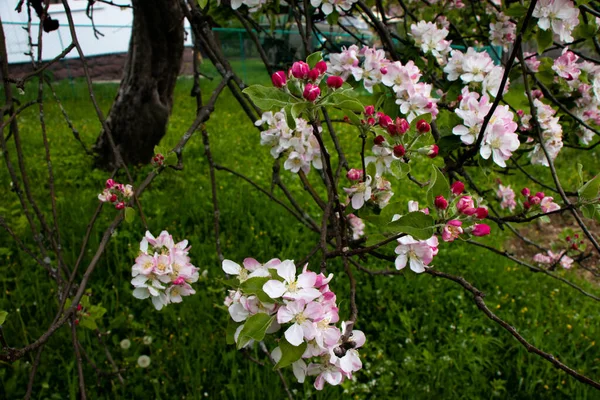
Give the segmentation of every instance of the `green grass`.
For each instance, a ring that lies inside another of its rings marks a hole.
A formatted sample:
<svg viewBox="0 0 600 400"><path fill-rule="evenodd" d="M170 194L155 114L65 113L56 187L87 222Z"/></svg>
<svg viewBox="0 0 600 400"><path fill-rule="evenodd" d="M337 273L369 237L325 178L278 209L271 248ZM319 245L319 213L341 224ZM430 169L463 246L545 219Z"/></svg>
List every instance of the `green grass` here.
<svg viewBox="0 0 600 400"><path fill-rule="evenodd" d="M209 274L195 286L198 293L157 313L149 302L132 298L129 272L144 230L140 220L119 226L91 280L92 303L101 304L108 310L101 322L101 331L111 331L105 340L127 383L123 387L114 379L99 377L87 363L84 368L90 398L184 398L281 399L286 397L272 368L258 366L224 342L228 315L220 308L225 292L218 280L223 277L215 252L209 177L200 136L195 136L184 150L185 171L165 170L140 199L150 228L155 235L165 228L177 238L188 238L192 246L190 254L194 264ZM352 382L317 393L310 378L304 385L296 384L290 371L285 374L298 398L330 399L449 398L565 398L596 399L598 393L525 350L512 336L485 317L476 307L468 294L454 283L411 273L396 277L372 277L356 271L358 283L359 328L366 333L367 343L361 351L364 367ZM550 278L529 272L505 259L461 243L442 244L434 265L441 270L461 275L486 293L486 303L535 345L550 352L589 377L600 379L598 304ZM262 261L275 257L301 260L319 239L277 206L242 181L223 172L217 172L224 257L238 261L250 255ZM48 99L45 112L56 178L59 222L66 262L75 261L88 222L107 174L92 168L92 160L84 155L52 100ZM11 346L20 347L31 342L46 330L55 315L57 305L50 279L15 244L5 232L0 230L0 309L10 311L3 330ZM267 150L259 145L259 134L226 90L207 124L215 160L253 178L267 189L270 185L272 160ZM75 399L77 391L77 374L68 328L62 328L50 339L43 354L34 389L34 398ZM49 191L37 111L32 107L18 119L34 196L49 217ZM57 82L56 86L74 123L88 146L93 144L100 128L82 82ZM189 96L191 80L182 78L177 85L173 115L163 145L174 145L193 119L196 102ZM32 249L32 236L15 194L10 191L7 168L0 169L0 184L5 189L0 202L0 213ZM0 368L0 398L23 398L34 353L20 361ZM90 330L78 329L78 334L89 356L102 370L109 370L103 348ZM348 316L347 283L338 263L329 267L339 278L332 282L343 316ZM115 212L106 206L97 222L86 257L88 262ZM424 199L415 184L394 183L395 200ZM99 84L94 87L104 113L108 111L118 85ZM559 168L568 188L574 188L572 154L565 150ZM340 127L340 140L351 149L350 160L358 161L358 136ZM313 210L296 177L284 172L282 176L307 208ZM558 273L598 294L598 289L570 270ZM248 74L252 83L269 81L267 74L250 64ZM582 160L589 175L599 170L595 152ZM495 230L487 242L500 248L508 236ZM147 370L135 366L140 354L148 354L153 361ZM206 97L217 84L218 78L201 85ZM512 181L517 190L523 182L514 176L501 176L505 184ZM150 169L146 167L132 170L138 183ZM490 188L495 186L496 176L479 177ZM535 168L536 176L549 181L546 169ZM132 347L124 351L118 343L126 338L132 341ZM20 100L35 98L34 84ZM423 168L416 166L414 175L427 181ZM370 259L365 263L374 269L384 264ZM264 356L255 348L249 355L264 361ZM141 343L144 335L154 338L150 346ZM215 71L206 66L206 73L216 77Z"/></svg>

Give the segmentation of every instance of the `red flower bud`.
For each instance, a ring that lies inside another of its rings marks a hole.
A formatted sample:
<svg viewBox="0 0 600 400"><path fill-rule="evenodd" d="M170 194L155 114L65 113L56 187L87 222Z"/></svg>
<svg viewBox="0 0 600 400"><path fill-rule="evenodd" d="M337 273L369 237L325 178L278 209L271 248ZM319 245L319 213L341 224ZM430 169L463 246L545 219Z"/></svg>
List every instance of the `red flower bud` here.
<svg viewBox="0 0 600 400"><path fill-rule="evenodd" d="M77 311L81 311L82 310L82 306L83 305L79 304L77 306Z"/></svg>
<svg viewBox="0 0 600 400"><path fill-rule="evenodd" d="M430 129L430 124L425 121L426 120L421 119L416 123L416 127L417 131L423 134L429 132L431 128Z"/></svg>
<svg viewBox="0 0 600 400"><path fill-rule="evenodd" d="M398 133L398 129L395 124L392 123L388 125L387 126L386 128L388 132L391 136L396 136Z"/></svg>
<svg viewBox="0 0 600 400"><path fill-rule="evenodd" d="M320 90L318 86L309 83L305 85L305 88L303 93L303 97L307 100L311 102L313 102L318 98L320 94Z"/></svg>
<svg viewBox="0 0 600 400"><path fill-rule="evenodd" d="M526 200L523 204L523 205L526 210L530 208L531 206L531 204L527 201Z"/></svg>
<svg viewBox="0 0 600 400"><path fill-rule="evenodd" d="M475 214L476 218L480 219L484 219L488 216L488 212L487 208L482 207L478 207L476 210Z"/></svg>
<svg viewBox="0 0 600 400"><path fill-rule="evenodd" d="M326 82L328 87L335 89L342 87L344 80L339 76L332 76L328 77Z"/></svg>
<svg viewBox="0 0 600 400"><path fill-rule="evenodd" d="M483 224L476 224L473 229L472 234L475 236L485 236L490 234L491 229L489 225Z"/></svg>
<svg viewBox="0 0 600 400"><path fill-rule="evenodd" d="M455 181L451 186L451 190L454 195L459 195L464 192L465 187L464 183L463 183L459 181Z"/></svg>
<svg viewBox="0 0 600 400"><path fill-rule="evenodd" d="M109 201L113 203L117 201L118 198L116 194L112 194L110 197Z"/></svg>
<svg viewBox="0 0 600 400"><path fill-rule="evenodd" d="M313 81L313 82L317 80L319 78L320 74L319 70L318 70L315 68L314 68L310 70L308 76L309 80Z"/></svg>
<svg viewBox="0 0 600 400"><path fill-rule="evenodd" d="M438 145L434 144L432 144L428 156L430 158L434 158L438 155L439 151L439 149Z"/></svg>
<svg viewBox="0 0 600 400"><path fill-rule="evenodd" d="M437 208L443 210L447 209L448 205L448 202L442 195L435 197L434 203Z"/></svg>
<svg viewBox="0 0 600 400"><path fill-rule="evenodd" d="M293 77L300 79L306 79L308 76L310 69L309 65L306 63L302 61L298 61L293 64L291 69Z"/></svg>
<svg viewBox="0 0 600 400"><path fill-rule="evenodd" d="M541 200L545 197L545 193L543 192L537 192L535 196L539 198Z"/></svg>
<svg viewBox="0 0 600 400"><path fill-rule="evenodd" d="M354 169L350 169L347 173L346 177L350 180L355 181L361 180L362 179L364 174L362 170Z"/></svg>
<svg viewBox="0 0 600 400"><path fill-rule="evenodd" d="M578 245L575 243L574 242L571 246L572 249L574 250L578 250Z"/></svg>
<svg viewBox="0 0 600 400"><path fill-rule="evenodd" d="M276 71L272 76L272 82L274 86L279 88L283 87L286 83L287 80L286 75L284 71Z"/></svg>
<svg viewBox="0 0 600 400"><path fill-rule="evenodd" d="M370 116L374 114L375 110L373 105L369 105L365 107L365 114L368 116Z"/></svg>
<svg viewBox="0 0 600 400"><path fill-rule="evenodd" d="M570 242L571 241L571 237L569 236L567 236L566 239L567 242Z"/></svg>
<svg viewBox="0 0 600 400"><path fill-rule="evenodd" d="M375 145L380 145L385 142L385 138L381 135L377 135L379 136L375 137L374 142Z"/></svg>
<svg viewBox="0 0 600 400"><path fill-rule="evenodd" d="M523 188L521 192L522 194L522 195L526 196L526 197L530 195L530 189L526 187L524 188Z"/></svg>
<svg viewBox="0 0 600 400"><path fill-rule="evenodd" d="M374 118L373 117L369 117L367 120L367 122L368 124L373 126L373 124L374 126L376 122Z"/></svg>
<svg viewBox="0 0 600 400"><path fill-rule="evenodd" d="M77 319L75 319L74 323L76 324L74 325L79 325L79 320Z"/></svg>
<svg viewBox="0 0 600 400"><path fill-rule="evenodd" d="M316 63L315 68L321 73L319 74L324 74L327 70L327 65L325 61L320 61Z"/></svg>
<svg viewBox="0 0 600 400"><path fill-rule="evenodd" d="M405 155L405 151L406 153L404 146L401 144L397 144L399 145L394 146L393 151L394 155L399 158Z"/></svg>
<svg viewBox="0 0 600 400"><path fill-rule="evenodd" d="M350 118L348 116L344 116L343 120L345 121L343 122L350 123Z"/></svg>
<svg viewBox="0 0 600 400"><path fill-rule="evenodd" d="M115 204L115 208L119 210L121 210L125 208L125 203L123 202L119 202Z"/></svg>
<svg viewBox="0 0 600 400"><path fill-rule="evenodd" d="M579 235L578 234L574 234L574 238L578 239L579 237Z"/></svg>
<svg viewBox="0 0 600 400"><path fill-rule="evenodd" d="M387 115L383 114L379 116L379 125L384 128L386 128L391 125L392 126L393 126L393 122L391 118Z"/></svg>
<svg viewBox="0 0 600 400"><path fill-rule="evenodd" d="M407 132L410 128L410 126L406 119L398 117L397 117L395 121L395 124L399 134L402 135Z"/></svg>

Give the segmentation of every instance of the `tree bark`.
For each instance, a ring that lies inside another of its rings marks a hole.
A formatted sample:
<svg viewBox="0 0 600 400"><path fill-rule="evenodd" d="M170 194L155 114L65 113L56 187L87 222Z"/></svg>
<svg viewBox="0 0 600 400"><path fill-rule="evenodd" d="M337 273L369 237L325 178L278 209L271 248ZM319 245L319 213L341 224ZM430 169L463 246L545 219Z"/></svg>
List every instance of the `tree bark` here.
<svg viewBox="0 0 600 400"><path fill-rule="evenodd" d="M165 134L169 116L173 106L173 92L181 66L184 47L183 15L178 0L132 0L134 18L128 56L120 86L115 100L107 117L107 122L116 146L119 150L125 163L133 165L150 162L155 148ZM104 130L98 138L95 146L96 163L99 167L111 169L117 166L117 160L107 136Z"/></svg>

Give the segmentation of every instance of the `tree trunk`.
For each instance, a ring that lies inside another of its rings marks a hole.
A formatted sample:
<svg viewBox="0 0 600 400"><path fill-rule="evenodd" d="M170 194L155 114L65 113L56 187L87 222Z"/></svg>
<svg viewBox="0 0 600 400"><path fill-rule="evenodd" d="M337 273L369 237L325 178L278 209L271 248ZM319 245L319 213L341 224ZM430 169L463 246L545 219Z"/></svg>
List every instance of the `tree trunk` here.
<svg viewBox="0 0 600 400"><path fill-rule="evenodd" d="M153 155L153 150L165 134L169 116L173 105L173 92L181 66L184 47L183 15L178 0L132 0L134 18L128 56L123 77L116 98L108 115L107 122L116 146L119 150L125 164L149 163ZM98 138L95 146L97 166L110 169L117 166L117 160L104 130Z"/></svg>

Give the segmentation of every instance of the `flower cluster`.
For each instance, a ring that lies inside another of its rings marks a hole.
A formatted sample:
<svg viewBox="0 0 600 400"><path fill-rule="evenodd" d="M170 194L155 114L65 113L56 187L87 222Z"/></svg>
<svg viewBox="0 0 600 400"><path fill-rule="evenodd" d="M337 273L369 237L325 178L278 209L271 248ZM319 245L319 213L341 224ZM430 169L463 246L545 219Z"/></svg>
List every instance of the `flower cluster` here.
<svg viewBox="0 0 600 400"><path fill-rule="evenodd" d="M497 191L497 195L501 200L500 206L503 210L507 208L512 212L517 205L515 199L515 194L513 190L512 190L510 186L504 186L500 184Z"/></svg>
<svg viewBox="0 0 600 400"><path fill-rule="evenodd" d="M364 180L358 180L349 188L344 188L344 190L348 196L348 202L356 210L361 209L366 203L370 201L375 205L382 209L387 205L394 194L391 188L391 183L380 175L376 175L374 180L369 174Z"/></svg>
<svg viewBox="0 0 600 400"><path fill-rule="evenodd" d="M295 118L296 125L295 129L291 129L288 125L284 108L277 113L267 112L263 113L261 119L255 122L256 127L265 125L266 129L261 132L261 145L272 147L270 153L274 158L278 158L283 155L288 157L284 164L285 169L297 173L301 170L305 173L309 173L311 165L317 169L322 169L322 162L319 144L313 132L313 128L309 125L307 121L301 118Z"/></svg>
<svg viewBox="0 0 600 400"><path fill-rule="evenodd" d="M314 385L317 390L323 389L325 381L332 385L337 385L363 367L357 350L365 343L365 335L360 331L346 332L347 324L343 323L341 329L335 325L339 320L338 310L335 293L330 290L329 283L333 277L309 271L306 265L298 276L293 260L272 259L264 265L252 258L246 258L242 266L230 260L223 260L222 268L227 274L236 276L239 283L237 290L230 290L224 302L233 321L240 324L236 329L233 338L239 347L250 346L255 340L246 336L247 326L253 325L253 319L266 318L266 324L261 324L262 336L284 330L279 346L272 351L272 357L278 363L285 356L290 358L290 351L296 354L295 361L291 362L294 374L300 383L304 382L306 376L317 376Z"/></svg>
<svg viewBox="0 0 600 400"><path fill-rule="evenodd" d="M503 105L496 108L486 128L480 150L480 154L484 159L488 159L491 155L495 163L502 167L506 167L505 161L509 159L514 151L518 149L520 144L518 135L516 133L518 126L513 120L514 116L507 105ZM462 98L458 107L455 111L458 116L463 119L463 125L459 125L453 128L453 134L459 135L463 143L468 144L473 144L476 140L481 130L485 117L491 109L492 105L485 94L481 96L475 92L469 92L468 87L464 87L462 93Z"/></svg>
<svg viewBox="0 0 600 400"><path fill-rule="evenodd" d="M553 201L553 197L549 196L546 196L544 192L537 192L536 194L532 195L529 188L524 188L521 192L526 199L523 203L524 210L534 210L538 205L543 213L547 213L559 210L560 206Z"/></svg>
<svg viewBox="0 0 600 400"><path fill-rule="evenodd" d="M124 185L116 182L112 179L108 179L106 182L105 188L102 193L98 194L98 198L101 202L105 202L114 204L115 208L119 210L126 208L126 203L134 194L132 186L128 184Z"/></svg>
<svg viewBox="0 0 600 400"><path fill-rule="evenodd" d="M481 84L481 93L489 93L493 98L497 95L504 72L504 68L500 66L495 66L493 61L487 52L478 52L470 46L465 54L458 50L452 50L450 59L444 68L448 81L454 81L460 78L463 83L472 85L477 84ZM503 90L508 91L508 81Z"/></svg>
<svg viewBox="0 0 600 400"><path fill-rule="evenodd" d="M410 29L411 30L410 35L414 38L416 46L420 47L422 52L426 54L431 53L436 59L440 65L445 65L450 48L451 41L445 40L449 32L446 28L439 29L435 23L423 21L420 21L416 24L411 24Z"/></svg>
<svg viewBox="0 0 600 400"><path fill-rule="evenodd" d="M231 0L231 7L233 10L237 10L239 8L243 5L246 5L251 13L258 11L261 7L267 3L267 0Z"/></svg>
<svg viewBox="0 0 600 400"><path fill-rule="evenodd" d="M573 38L571 34L573 30L579 23L579 10L571 0L539 0L536 4L532 16L538 19L537 24L539 28L545 31L551 28L554 34L559 35L560 40L564 42L572 42Z"/></svg>
<svg viewBox="0 0 600 400"><path fill-rule="evenodd" d="M151 297L154 307L158 310L171 303L178 303L182 301L182 297L195 294L195 290L190 285L199 279L198 269L191 264L188 255L189 248L187 239L176 244L171 236L167 231L163 231L156 239L148 230L140 243L140 252L132 268L132 274L133 278L131 282L135 288L133 292L134 297L141 299Z"/></svg>
<svg viewBox="0 0 600 400"><path fill-rule="evenodd" d="M490 22L490 36L492 45L502 47L504 51L508 50L510 45L515 41L516 37L516 24L510 21L509 17L502 13L497 14L497 22Z"/></svg>
<svg viewBox="0 0 600 400"><path fill-rule="evenodd" d="M534 103L537 113L537 119L542 133L543 145L552 160L555 159L563 146L562 137L562 128L559 122L559 118L554 116L556 112L551 106L545 104L538 99L534 99ZM548 160L540 143L536 143L529 155L533 164L549 166Z"/></svg>
<svg viewBox="0 0 600 400"><path fill-rule="evenodd" d="M327 73L341 76L344 80L352 76L357 82L362 80L365 88L371 93L375 85L381 83L386 86L392 88L395 94L400 113L404 115L409 122L423 114L431 114L433 118L438 114L437 103L438 99L431 96L432 85L420 81L422 74L418 67L411 60L404 65L398 61L386 60L384 51L366 47L360 49L355 45L343 49L342 53L331 53Z"/></svg>
<svg viewBox="0 0 600 400"><path fill-rule="evenodd" d="M359 0L311 0L310 2L313 7L317 8L321 7L322 12L326 15L331 14L334 10L343 15L351 8L353 4Z"/></svg>
<svg viewBox="0 0 600 400"><path fill-rule="evenodd" d="M542 264L554 265L555 264L560 263L561 266L566 269L570 269L574 261L573 259L566 255L566 249L556 254L549 250L548 250L546 255L542 253L538 253L534 255L533 260L535 262Z"/></svg>

